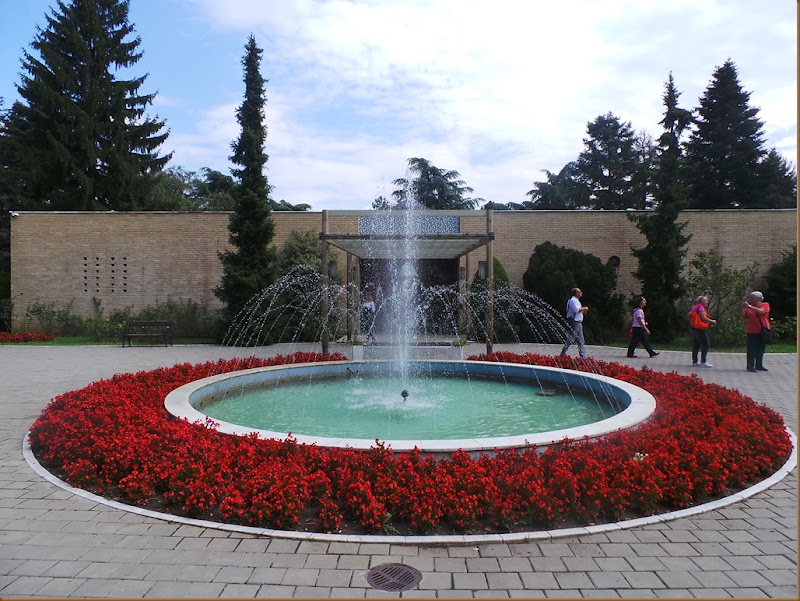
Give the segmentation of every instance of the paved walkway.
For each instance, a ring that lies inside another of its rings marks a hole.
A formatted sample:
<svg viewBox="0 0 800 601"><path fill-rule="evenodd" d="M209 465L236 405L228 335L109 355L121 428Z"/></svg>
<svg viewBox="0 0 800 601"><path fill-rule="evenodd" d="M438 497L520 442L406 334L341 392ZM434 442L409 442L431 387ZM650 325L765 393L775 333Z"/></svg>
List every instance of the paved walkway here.
<svg viewBox="0 0 800 601"><path fill-rule="evenodd" d="M125 512L81 498L47 482L31 470L21 454L22 441L29 427L52 397L113 374L242 355L242 350L199 345L157 348L0 346L0 597L198 597L397 598L548 597L797 598L797 503L796 470L777 485L746 500L693 517L629 529L540 541L470 546L439 546L290 541L177 524ZM711 352L710 359L716 367L699 373L705 380L736 388L782 413L791 430L797 432L797 355L767 355L768 373L746 373L743 356ZM418 587L402 594L374 590L365 579L370 568L387 563L405 563L424 575ZM625 359L623 350L589 346L593 357L689 375L689 353L664 352L656 359ZM497 346L496 350L541 350L541 346ZM245 354L271 355L283 349L272 347Z"/></svg>

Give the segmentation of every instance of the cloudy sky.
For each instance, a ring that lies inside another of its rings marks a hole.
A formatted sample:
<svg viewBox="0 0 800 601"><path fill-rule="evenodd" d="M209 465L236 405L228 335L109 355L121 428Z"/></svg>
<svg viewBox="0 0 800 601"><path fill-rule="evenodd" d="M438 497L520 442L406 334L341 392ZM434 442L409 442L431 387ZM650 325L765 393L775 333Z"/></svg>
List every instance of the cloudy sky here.
<svg viewBox="0 0 800 601"><path fill-rule="evenodd" d="M767 148L775 147L795 166L797 159L797 4L792 0L572 0L568 2L512 0L131 0L130 19L142 41L143 58L128 75L150 74L141 91L159 93L150 113L165 120L172 133L163 151L175 151L171 165L194 171L206 166L229 173L230 142L239 134L234 112L244 92L241 62L247 37L252 33L263 52L262 73L267 80L268 175L275 199L311 204L313 210L369 208L375 196L392 192L391 180L404 176L408 157L424 157L440 168L457 170L478 197L497 202L521 202L545 169L556 172L581 152L588 122L608 112L657 138L663 108L660 94L671 70L686 108L695 108L715 69L730 58L738 68L741 83L763 120ZM28 47L54 0L0 0L0 94L7 108L16 99L22 49Z"/></svg>

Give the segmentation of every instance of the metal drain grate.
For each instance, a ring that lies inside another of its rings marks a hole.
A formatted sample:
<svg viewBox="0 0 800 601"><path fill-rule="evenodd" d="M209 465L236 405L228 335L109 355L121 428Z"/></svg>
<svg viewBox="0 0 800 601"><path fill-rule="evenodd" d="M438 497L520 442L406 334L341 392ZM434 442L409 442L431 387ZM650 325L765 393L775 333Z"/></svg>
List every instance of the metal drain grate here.
<svg viewBox="0 0 800 601"><path fill-rule="evenodd" d="M372 568L367 575L367 581L373 588L384 591L390 591L394 592L410 590L418 585L422 579L422 575L419 571L412 567L400 564L385 564Z"/></svg>

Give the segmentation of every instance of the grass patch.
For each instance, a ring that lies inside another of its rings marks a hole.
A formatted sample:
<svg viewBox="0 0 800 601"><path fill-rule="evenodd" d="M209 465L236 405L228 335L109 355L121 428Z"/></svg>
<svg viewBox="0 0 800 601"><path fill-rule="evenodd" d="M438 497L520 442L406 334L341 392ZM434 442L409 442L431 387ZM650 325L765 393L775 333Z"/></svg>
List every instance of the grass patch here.
<svg viewBox="0 0 800 601"><path fill-rule="evenodd" d="M84 346L88 345L97 346L119 346L121 343L114 343L107 341L98 341L89 336L57 336L55 341L23 343L27 346ZM173 343L179 345L214 344L218 343L212 338L176 338ZM162 345L147 345L143 344L139 345L135 344L132 346L164 346ZM13 344L13 343L4 344L4 346Z"/></svg>

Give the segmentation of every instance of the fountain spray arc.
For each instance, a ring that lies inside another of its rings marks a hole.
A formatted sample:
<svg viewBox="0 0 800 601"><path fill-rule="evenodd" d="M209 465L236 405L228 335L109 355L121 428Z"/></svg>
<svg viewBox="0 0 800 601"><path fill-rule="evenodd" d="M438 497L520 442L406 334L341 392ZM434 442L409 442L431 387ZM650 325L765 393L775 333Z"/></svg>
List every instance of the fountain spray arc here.
<svg viewBox="0 0 800 601"><path fill-rule="evenodd" d="M494 338L493 210L479 211L440 211L428 210L410 201L404 210L374 211L322 211L321 236L322 279L324 292L321 307L322 313L327 315L331 305L329 280L330 245L347 252L347 292L352 296L361 292L351 279L351 267L354 258L359 262L374 259L384 259L394 261L397 267L392 272L395 326L389 334L398 348L397 354L405 354L406 360L418 334L417 324L420 308L415 305L415 292L421 285L414 266L422 259L463 259L463 273L468 287L471 270L471 251L486 247L485 279L487 287L486 324L486 351L491 354ZM358 219L358 233L343 233L343 221L348 219L351 231L353 218ZM331 339L326 327L321 336L322 351L328 352ZM485 232L461 231L474 228L485 217ZM355 306L353 299L349 297L347 307ZM332 220L338 220L337 225L331 228ZM402 363L404 356L396 356ZM465 229L464 222L470 223Z"/></svg>

